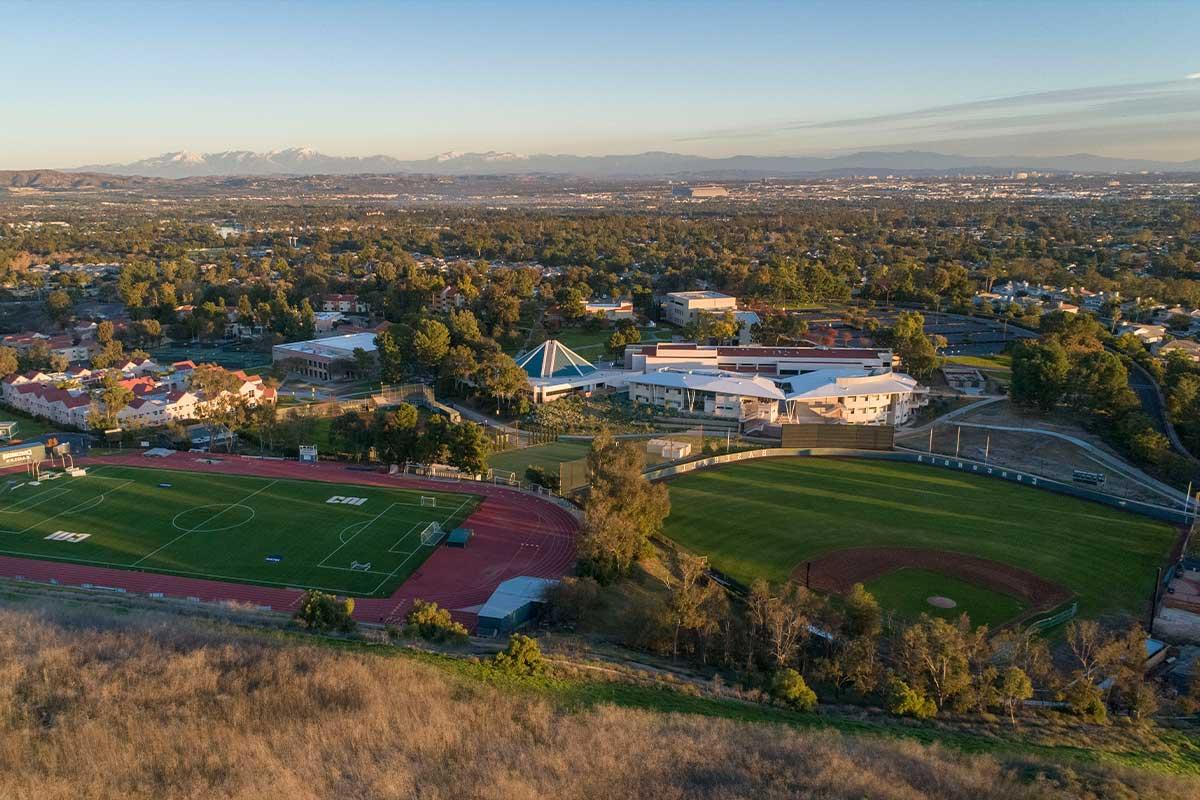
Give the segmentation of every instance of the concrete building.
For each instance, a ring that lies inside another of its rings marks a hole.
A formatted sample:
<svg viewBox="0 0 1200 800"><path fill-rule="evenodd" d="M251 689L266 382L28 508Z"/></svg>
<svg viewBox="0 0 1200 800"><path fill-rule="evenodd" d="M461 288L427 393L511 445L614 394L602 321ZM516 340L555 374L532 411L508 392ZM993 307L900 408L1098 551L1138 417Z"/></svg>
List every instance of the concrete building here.
<svg viewBox="0 0 1200 800"><path fill-rule="evenodd" d="M666 321L679 326L687 325L701 310L716 314L736 310L737 302L734 297L713 291L668 292L662 305L663 316Z"/></svg>
<svg viewBox="0 0 1200 800"><path fill-rule="evenodd" d="M585 313L591 315L603 315L606 320L613 321L634 318L634 308L631 301L615 301L590 299L585 302Z"/></svg>
<svg viewBox="0 0 1200 800"><path fill-rule="evenodd" d="M669 410L735 420L742 423L757 421L773 424L778 417L781 403L785 398L784 393L770 379L712 370L689 370L664 368L630 376L626 380L631 401Z"/></svg>
<svg viewBox="0 0 1200 800"><path fill-rule="evenodd" d="M628 345L625 350L624 365L626 369L641 372L665 367L718 370L730 372L751 373L772 377L797 375L823 369L848 367L860 370L876 370L894 367L892 351L863 348L728 346L708 346L691 343L659 343Z"/></svg>
<svg viewBox="0 0 1200 800"><path fill-rule="evenodd" d="M357 377L354 351L360 349L374 357L376 349L374 331L338 335L317 339L275 345L272 350L272 363L286 363L289 372L315 381L326 381Z"/></svg>
<svg viewBox="0 0 1200 800"><path fill-rule="evenodd" d="M880 425L901 425L908 421L916 410L928 402L927 389L910 376L890 371L868 372L851 369L825 369L780 380L779 385L785 392L785 419L790 422L815 422Z"/></svg>

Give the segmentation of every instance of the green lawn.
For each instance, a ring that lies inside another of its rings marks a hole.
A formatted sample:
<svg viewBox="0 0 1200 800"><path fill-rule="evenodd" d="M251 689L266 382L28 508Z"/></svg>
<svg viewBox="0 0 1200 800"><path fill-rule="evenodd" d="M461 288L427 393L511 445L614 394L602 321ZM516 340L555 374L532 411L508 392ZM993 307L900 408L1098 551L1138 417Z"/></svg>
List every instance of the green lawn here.
<svg viewBox="0 0 1200 800"><path fill-rule="evenodd" d="M467 517L479 500L473 494L415 491L354 485L100 465L89 468L86 477L60 477L34 485L16 476L0 487L0 553L216 579L325 590L362 596L387 596L421 565L434 548L420 544L420 532L432 521L450 529ZM346 497L364 500L360 504L328 501ZM423 505L422 496L435 498L436 506Z"/></svg>
<svg viewBox="0 0 1200 800"><path fill-rule="evenodd" d="M1027 569L1064 586L1079 595L1080 613L1089 616L1108 611L1141 611L1156 574L1176 535L1173 526L1092 503L998 480L925 466L872 460L802 458L753 461L685 475L670 482L671 513L664 532L695 552L709 555L716 567L741 580L785 580L796 565L829 551L855 546L899 546L922 547L976 555Z"/></svg>
<svg viewBox="0 0 1200 800"><path fill-rule="evenodd" d="M596 331L590 331L583 328L564 328L552 337L568 347L579 352L582 356L590 360L601 357L613 330L609 328L602 328ZM669 341L673 331L660 326L655 328L640 328L641 342L652 342L660 340Z"/></svg>
<svg viewBox="0 0 1200 800"><path fill-rule="evenodd" d="M994 355L984 356L958 355L946 357L948 362L961 365L975 367L984 371L990 371L1006 373L1011 372L1011 355L1003 353Z"/></svg>
<svg viewBox="0 0 1200 800"><path fill-rule="evenodd" d="M590 448L590 441L560 441L525 448L509 450L492 454L488 459L488 466L493 469L517 473L518 478L523 479L528 466L539 466L556 475L561 462L585 458Z"/></svg>
<svg viewBox="0 0 1200 800"><path fill-rule="evenodd" d="M61 426L47 420L30 416L9 407L2 407L0 411L0 420L18 422L14 440L24 440L36 437L46 433L57 432L62 430Z"/></svg>
<svg viewBox="0 0 1200 800"><path fill-rule="evenodd" d="M994 626L1014 618L1024 610L1025 606L1019 599L935 572L916 568L902 568L867 583L866 587L876 598L884 609L891 610L906 618L914 618L923 613L949 620L957 619L962 613L967 613L973 623ZM944 609L930 605L926 599L932 596L940 596L952 599L958 604L954 609Z"/></svg>

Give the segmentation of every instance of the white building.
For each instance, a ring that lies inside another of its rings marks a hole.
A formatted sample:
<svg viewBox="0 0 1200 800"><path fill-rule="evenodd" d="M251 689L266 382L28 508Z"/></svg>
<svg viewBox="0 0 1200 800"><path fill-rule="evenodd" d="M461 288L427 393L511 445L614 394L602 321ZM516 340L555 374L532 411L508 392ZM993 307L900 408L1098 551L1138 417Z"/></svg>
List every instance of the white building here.
<svg viewBox="0 0 1200 800"><path fill-rule="evenodd" d="M686 370L665 368L627 377L626 381L631 401L670 410L736 420L740 422L760 421L773 424L778 417L781 403L785 398L783 391L770 380L762 377L741 375L715 370Z"/></svg>
<svg viewBox="0 0 1200 800"><path fill-rule="evenodd" d="M910 376L890 371L867 372L850 369L826 369L782 379L778 383L785 393L785 419L790 422L815 422L884 425L901 425L908 421L916 410L928 402L927 389Z"/></svg>
<svg viewBox="0 0 1200 800"><path fill-rule="evenodd" d="M736 310L737 302L734 297L713 291L687 291L668 293L662 305L663 316L666 321L678 326L684 326L693 319L701 311L717 314Z"/></svg>

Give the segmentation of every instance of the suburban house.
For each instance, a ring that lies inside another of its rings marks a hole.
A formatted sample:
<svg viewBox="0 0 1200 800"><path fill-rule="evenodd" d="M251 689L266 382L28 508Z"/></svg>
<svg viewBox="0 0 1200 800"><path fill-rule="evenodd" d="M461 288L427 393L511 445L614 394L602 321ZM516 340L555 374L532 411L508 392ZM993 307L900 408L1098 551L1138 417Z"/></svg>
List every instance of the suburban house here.
<svg viewBox="0 0 1200 800"><path fill-rule="evenodd" d="M321 310L327 312L339 312L353 314L361 314L369 312L368 305L355 294L331 294L324 297L321 304Z"/></svg>
<svg viewBox="0 0 1200 800"><path fill-rule="evenodd" d="M1172 353L1178 352L1189 358L1192 362L1200 362L1200 342L1186 339L1174 339L1160 345L1157 349L1156 353L1159 357L1166 358Z"/></svg>
<svg viewBox="0 0 1200 800"><path fill-rule="evenodd" d="M1118 334L1131 334L1147 345L1154 345L1163 342L1168 334L1165 327L1161 325L1155 325L1135 323L1123 323L1118 326Z"/></svg>
<svg viewBox="0 0 1200 800"><path fill-rule="evenodd" d="M459 291L456 286L448 285L434 294L430 304L431 309L437 313L445 314L452 310L461 308L465 305L466 299Z"/></svg>

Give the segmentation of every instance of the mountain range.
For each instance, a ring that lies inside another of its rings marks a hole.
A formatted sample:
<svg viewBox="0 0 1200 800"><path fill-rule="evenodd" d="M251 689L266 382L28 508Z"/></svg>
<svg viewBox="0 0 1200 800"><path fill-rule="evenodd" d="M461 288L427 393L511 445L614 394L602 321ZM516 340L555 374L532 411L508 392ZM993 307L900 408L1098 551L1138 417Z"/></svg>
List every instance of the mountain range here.
<svg viewBox="0 0 1200 800"><path fill-rule="evenodd" d="M161 178L217 176L393 174L410 173L445 176L555 174L594 178L656 178L677 177L752 178L815 175L923 174L1006 173L1016 170L1077 173L1200 172L1200 158L1182 163L1105 157L1085 153L1059 156L967 156L916 151L891 152L867 151L830 157L779 156L738 156L714 158L665 152L649 152L627 155L586 156L541 154L523 155L502 152L466 153L448 152L428 159L402 160L384 155L360 157L329 156L307 147L264 152L238 151L199 154L179 151L124 164L98 164L72 168L64 171Z"/></svg>

